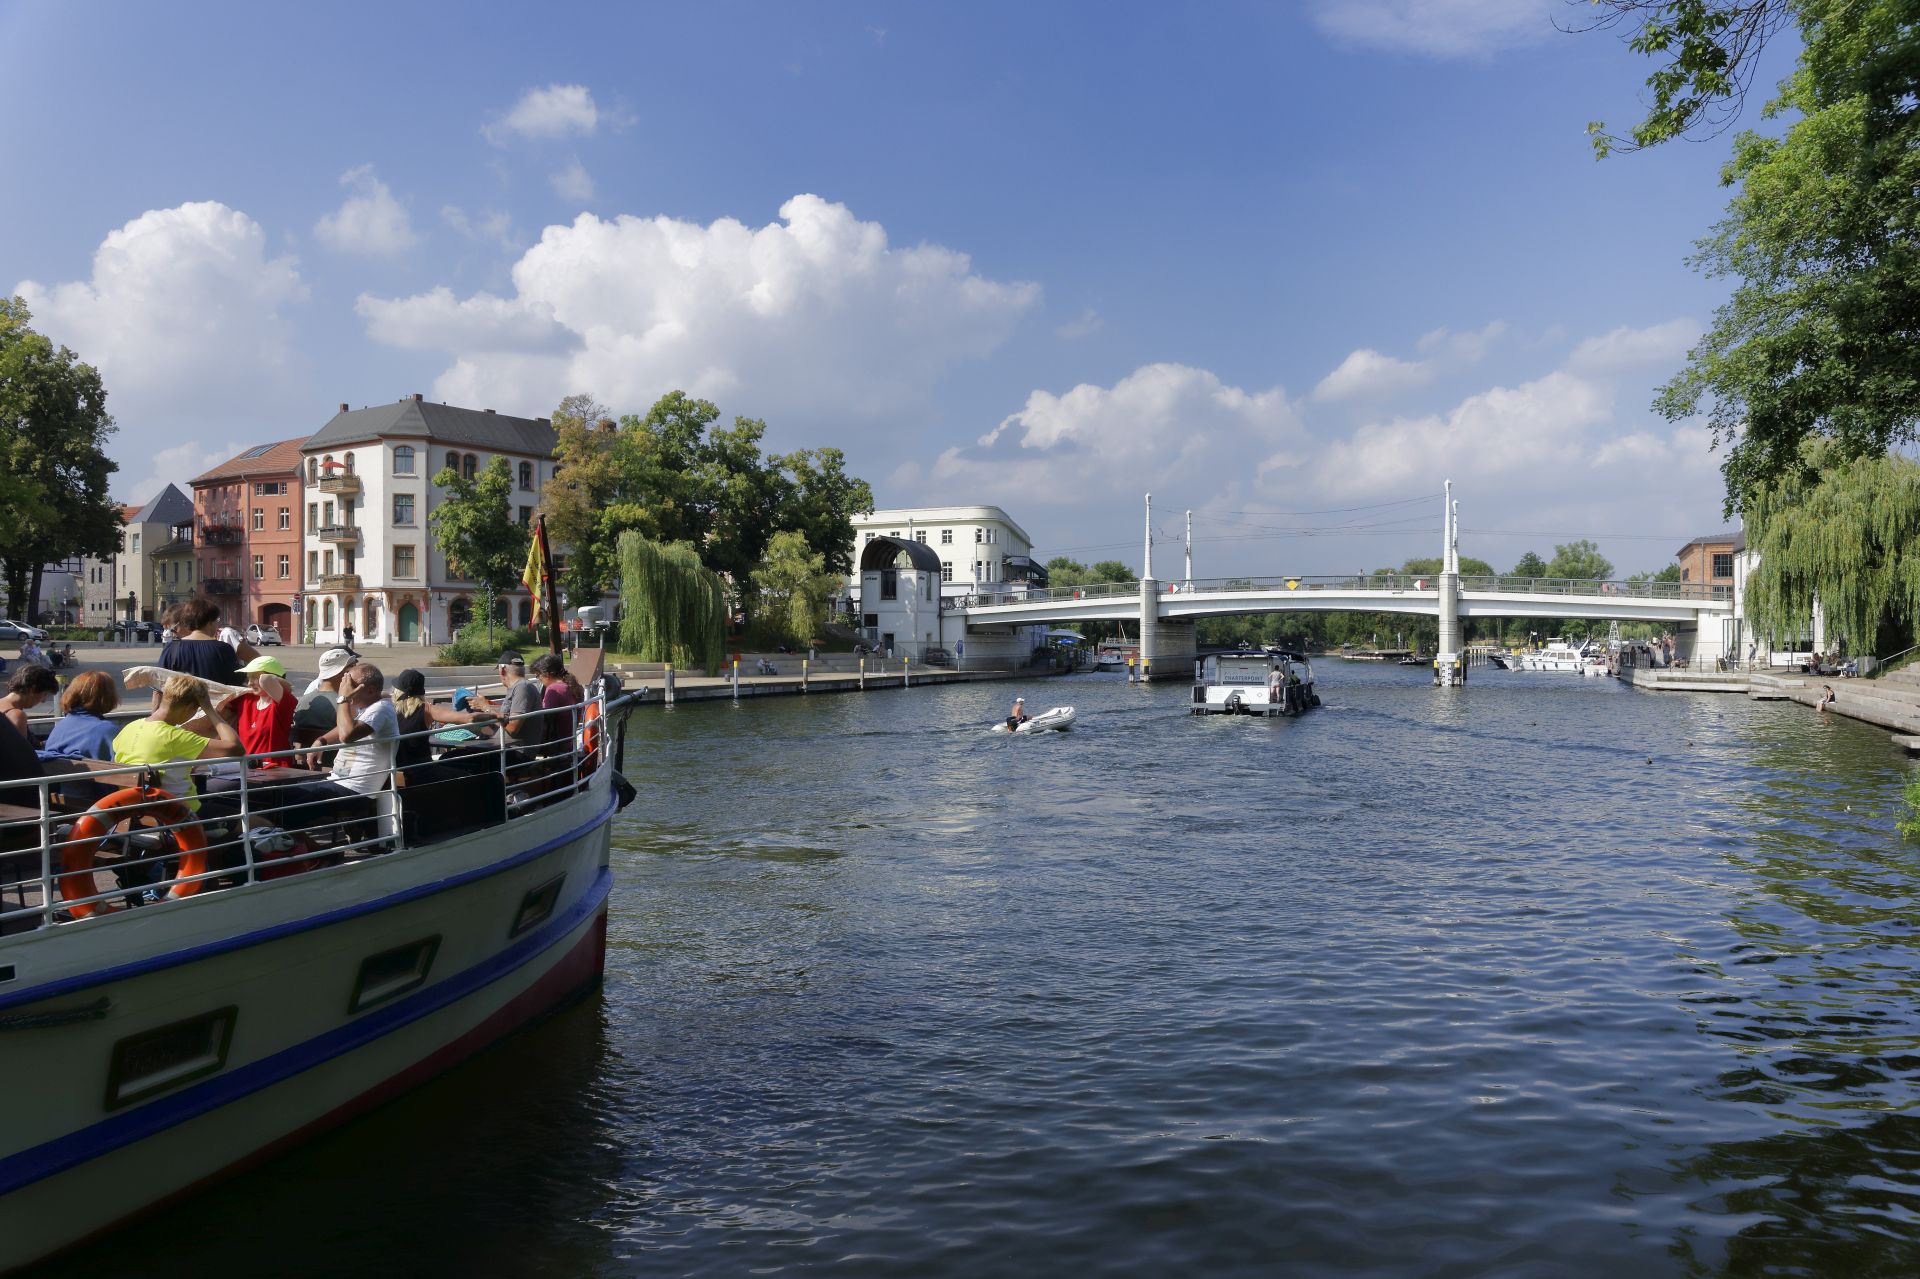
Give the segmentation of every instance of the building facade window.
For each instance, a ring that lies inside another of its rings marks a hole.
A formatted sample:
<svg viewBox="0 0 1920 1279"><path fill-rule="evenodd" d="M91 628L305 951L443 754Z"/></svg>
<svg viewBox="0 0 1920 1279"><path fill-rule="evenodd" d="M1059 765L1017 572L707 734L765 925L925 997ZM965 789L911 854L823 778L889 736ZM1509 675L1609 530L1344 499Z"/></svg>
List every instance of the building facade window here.
<svg viewBox="0 0 1920 1279"><path fill-rule="evenodd" d="M319 575L318 567L319 565L318 551L309 551L309 562L307 570L307 575L309 580L316 579Z"/></svg>
<svg viewBox="0 0 1920 1279"><path fill-rule="evenodd" d="M415 577L415 547L411 545L396 545L393 549L393 575L397 578L410 579Z"/></svg>
<svg viewBox="0 0 1920 1279"><path fill-rule="evenodd" d="M464 455L461 462L462 476L470 482L476 478L478 465L476 456L470 453Z"/></svg>
<svg viewBox="0 0 1920 1279"><path fill-rule="evenodd" d="M318 505L315 501L308 504L307 521L307 525L310 530L315 529L319 526L318 521Z"/></svg>
<svg viewBox="0 0 1920 1279"><path fill-rule="evenodd" d="M520 489L531 491L533 487L533 466L531 462L521 461L518 466L518 481Z"/></svg>
<svg viewBox="0 0 1920 1279"><path fill-rule="evenodd" d="M279 579L284 580L290 579L290 554L280 554L277 565Z"/></svg>
<svg viewBox="0 0 1920 1279"><path fill-rule="evenodd" d="M1724 553L1714 553L1712 557L1712 571L1714 579L1730 579L1733 574L1733 556L1731 552Z"/></svg>
<svg viewBox="0 0 1920 1279"><path fill-rule="evenodd" d="M943 560L941 563L941 581L950 583L953 579L953 568L951 562Z"/></svg>
<svg viewBox="0 0 1920 1279"><path fill-rule="evenodd" d="M307 461L307 482L310 484L317 482L318 474L318 460L310 457Z"/></svg>
<svg viewBox="0 0 1920 1279"><path fill-rule="evenodd" d="M928 533L924 530L918 530L915 535L916 540L922 544L928 543Z"/></svg>
<svg viewBox="0 0 1920 1279"><path fill-rule="evenodd" d="M334 622L334 602L329 599L323 601L322 616L322 626L327 629L332 629Z"/></svg>
<svg viewBox="0 0 1920 1279"><path fill-rule="evenodd" d="M415 458L415 451L411 446L401 445L395 447L393 454L393 472L397 475L410 475L414 474Z"/></svg>
<svg viewBox="0 0 1920 1279"><path fill-rule="evenodd" d="M414 497L410 494L395 494L393 498L393 521L396 525L405 526L411 526L415 523L414 514Z"/></svg>
<svg viewBox="0 0 1920 1279"><path fill-rule="evenodd" d="M533 521L533 507L526 505L521 505L519 508L519 520L522 525L530 525Z"/></svg>
<svg viewBox="0 0 1920 1279"><path fill-rule="evenodd" d="M286 506L280 506L277 512L277 526L280 531L290 531L290 508Z"/></svg>
<svg viewBox="0 0 1920 1279"><path fill-rule="evenodd" d="M264 521L265 513L264 508L252 508L252 529L255 531L264 531L265 527Z"/></svg>
<svg viewBox="0 0 1920 1279"><path fill-rule="evenodd" d="M335 553L331 550L322 551L322 576L332 576L335 571Z"/></svg>
<svg viewBox="0 0 1920 1279"><path fill-rule="evenodd" d="M976 544L984 543L984 530L980 528L975 528L975 538Z"/></svg>
<svg viewBox="0 0 1920 1279"><path fill-rule="evenodd" d="M953 541L953 530L950 528L944 528L940 530L940 540L942 545L950 545Z"/></svg>
<svg viewBox="0 0 1920 1279"><path fill-rule="evenodd" d="M255 580L263 580L265 576L265 559L263 555L253 555L252 560L253 576Z"/></svg>

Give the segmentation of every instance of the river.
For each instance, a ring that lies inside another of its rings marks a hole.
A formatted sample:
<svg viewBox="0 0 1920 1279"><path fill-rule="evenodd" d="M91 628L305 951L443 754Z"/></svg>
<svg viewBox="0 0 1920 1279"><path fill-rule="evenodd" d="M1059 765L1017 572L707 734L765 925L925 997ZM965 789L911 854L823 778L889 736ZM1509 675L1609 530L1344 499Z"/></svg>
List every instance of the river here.
<svg viewBox="0 0 1920 1279"><path fill-rule="evenodd" d="M70 1259L57 1273L79 1275L917 1275L1859 1275L1920 1273L1920 1009L1915 1009L1920 857L1892 829L1909 766L1881 729L1737 696L1637 694L1612 681L1477 671L1466 689L1434 690L1423 671L1318 662L1324 707L1299 720L1189 719L1186 688L1103 676L646 709L633 717L627 767L641 797L618 821L609 966L603 992L380 1112ZM1012 739L984 732L1014 694L1080 708L1071 733Z"/></svg>

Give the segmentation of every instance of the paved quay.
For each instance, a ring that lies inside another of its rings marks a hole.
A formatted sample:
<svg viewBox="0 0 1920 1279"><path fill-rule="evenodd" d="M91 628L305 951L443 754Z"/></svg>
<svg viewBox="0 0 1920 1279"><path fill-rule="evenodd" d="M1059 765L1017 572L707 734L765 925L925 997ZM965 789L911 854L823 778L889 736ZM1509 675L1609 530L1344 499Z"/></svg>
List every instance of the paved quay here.
<svg viewBox="0 0 1920 1279"><path fill-rule="evenodd" d="M1742 692L1753 700L1794 702L1817 709L1826 688L1831 687L1835 699L1826 711L1892 730L1895 743L1908 750L1920 752L1920 664L1869 679L1772 672L1719 672L1634 668L1622 672L1622 678L1635 687L1657 691Z"/></svg>

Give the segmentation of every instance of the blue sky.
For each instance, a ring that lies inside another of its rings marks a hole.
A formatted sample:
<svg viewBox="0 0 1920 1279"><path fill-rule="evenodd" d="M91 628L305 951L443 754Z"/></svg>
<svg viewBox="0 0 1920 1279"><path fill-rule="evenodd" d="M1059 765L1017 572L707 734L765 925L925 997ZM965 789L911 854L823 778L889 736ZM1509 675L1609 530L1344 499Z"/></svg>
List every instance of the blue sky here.
<svg viewBox="0 0 1920 1279"><path fill-rule="evenodd" d="M1608 34L1564 35L1551 24L1583 13L1552 0L1305 0L1276 4L624 5L531 11L519 6L0 3L0 107L12 121L0 194L0 285L27 295L41 328L102 367L117 418L120 495L136 500L251 443L317 430L338 403L369 404L409 394L534 415L581 390L625 413L677 385L768 423L770 446L839 445L885 506L997 501L1030 529L1040 553L1139 559L1140 494L1151 488L1164 536L1195 510L1197 573L1344 572L1436 552L1440 480L1452 476L1463 504L1463 551L1507 568L1523 551L1593 535L1624 572L1661 566L1681 540L1720 525L1717 464L1698 425L1664 423L1646 407L1725 292L1683 262L1723 207L1724 138L1595 163L1583 126L1633 121L1646 65Z"/></svg>

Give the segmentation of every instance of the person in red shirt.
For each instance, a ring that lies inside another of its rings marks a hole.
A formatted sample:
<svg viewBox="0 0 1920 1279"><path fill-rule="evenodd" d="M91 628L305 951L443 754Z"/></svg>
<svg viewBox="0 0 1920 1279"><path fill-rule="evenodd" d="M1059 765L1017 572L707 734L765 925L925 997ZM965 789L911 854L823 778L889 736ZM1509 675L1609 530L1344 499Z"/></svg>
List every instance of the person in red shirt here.
<svg viewBox="0 0 1920 1279"><path fill-rule="evenodd" d="M284 667L276 657L261 655L240 668L252 693L232 697L223 709L233 717L237 731L248 755L288 751L292 749L291 729L297 701L287 681ZM290 766L290 757L255 761L253 767L273 768Z"/></svg>

